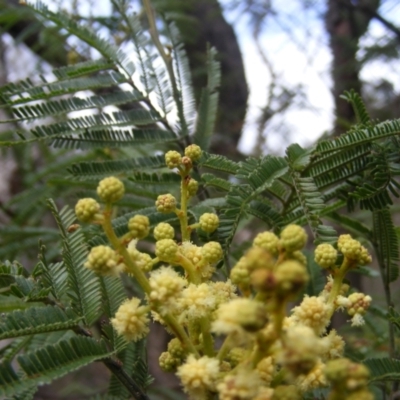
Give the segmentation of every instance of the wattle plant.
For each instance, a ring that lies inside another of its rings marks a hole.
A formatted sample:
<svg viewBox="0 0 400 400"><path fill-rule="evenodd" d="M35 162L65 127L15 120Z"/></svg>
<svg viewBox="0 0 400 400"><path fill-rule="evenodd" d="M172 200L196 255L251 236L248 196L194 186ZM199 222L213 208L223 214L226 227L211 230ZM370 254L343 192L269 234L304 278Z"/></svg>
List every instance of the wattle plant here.
<svg viewBox="0 0 400 400"><path fill-rule="evenodd" d="M197 105L194 99L187 59L174 24L167 19L160 22L164 36L161 41L150 1L144 1L150 32L145 32L136 16L128 12L125 1L112 1L129 40L117 44L61 13L53 13L39 2L32 7L47 23L51 22L96 50L100 57L54 70L52 77L34 77L0 88L0 98L10 117L6 122L17 124L19 137L1 141L2 146L28 146L31 142L63 149L63 160L41 172L41 177L58 170L51 193L61 198L46 202L57 223L62 256L55 244L55 229L19 225L32 206L32 191L50 194L37 176L36 186L21 194L15 219L10 222L9 232L17 232L21 251L32 245L32 238L43 237L38 263L29 271L16 262L3 261L0 266L1 323L0 339L8 339L0 351L0 396L16 399L33 399L38 387L98 360L112 372L107 393L93 393L93 399L152 399L151 380L145 348L150 319L159 322L173 337L157 360L162 369L178 375L184 392L194 399L382 399L396 391L400 373L396 337L400 319L393 303L390 284L398 279L399 243L392 215L393 198L399 195L400 121L371 122L361 98L355 92L346 93L343 98L353 104L359 123L339 138L322 140L306 150L293 143L282 157L269 155L237 162L208 152L216 117L220 73L215 50L209 49L207 61L208 81ZM385 292L385 306L378 305L373 297L351 288L345 276L349 271L371 276L370 262L378 264ZM240 243L233 241L243 222L257 219L264 229L250 242ZM340 332L330 326L333 313L345 310L354 328ZM351 329L359 329L370 348L363 353L351 346ZM2 254L14 255L17 247L7 242ZM65 197L76 213L67 205L59 209ZM161 43L170 43L171 54Z"/></svg>

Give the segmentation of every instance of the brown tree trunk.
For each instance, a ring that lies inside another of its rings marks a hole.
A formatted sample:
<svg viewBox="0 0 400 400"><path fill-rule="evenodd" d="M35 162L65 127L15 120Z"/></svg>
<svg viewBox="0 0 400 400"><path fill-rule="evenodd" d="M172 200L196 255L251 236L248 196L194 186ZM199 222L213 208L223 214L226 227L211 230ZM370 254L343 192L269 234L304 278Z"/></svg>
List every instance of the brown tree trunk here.
<svg viewBox="0 0 400 400"><path fill-rule="evenodd" d="M185 18L177 18L176 22L182 34L191 67L195 89L198 95L200 90L206 83L206 76L204 70L207 45L211 45L217 49L221 66L222 78L220 92L219 111L210 151L237 159L239 155L237 147L241 134L247 107L248 89L246 81L243 60L236 36L232 27L224 18L221 7L217 0L181 0L174 3L169 3L165 6L169 12L174 11Z"/></svg>
<svg viewBox="0 0 400 400"><path fill-rule="evenodd" d="M380 0L359 0L357 3L350 0L328 0L328 6L325 21L330 40L330 45L333 57L332 66L333 92L336 116L334 130L336 136L344 132L354 120L354 114L351 105L339 97L346 91L353 89L359 93L361 92L362 86L359 76L360 69L360 65L356 57L359 46L359 41L361 37L367 30L369 23L373 16L373 13L366 13L365 8L375 13L380 4Z"/></svg>

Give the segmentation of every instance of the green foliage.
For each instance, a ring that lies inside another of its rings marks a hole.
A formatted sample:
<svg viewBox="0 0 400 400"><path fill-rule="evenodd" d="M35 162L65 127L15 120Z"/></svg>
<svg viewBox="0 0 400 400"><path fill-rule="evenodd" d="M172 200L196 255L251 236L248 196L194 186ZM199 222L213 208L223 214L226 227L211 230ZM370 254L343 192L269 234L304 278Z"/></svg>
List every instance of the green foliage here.
<svg viewBox="0 0 400 400"><path fill-rule="evenodd" d="M218 92L220 71L215 49L209 49L207 59L207 84L201 94L199 104L195 105L188 61L175 26L166 20L164 40L171 44L171 55L157 53L155 39L150 40L138 17L127 12L122 1L113 1L124 28L133 40L130 46L116 46L86 26L61 13L53 13L39 1L33 8L42 17L85 43L100 54L99 58L55 69L52 78L46 76L32 77L0 88L0 101L11 117L1 122L16 124L18 139L5 134L1 144L27 155L26 144L34 142L46 156L46 167L34 172L29 164L22 166L27 173L26 189L4 208L18 211L9 226L1 228L0 257L12 259L18 253L37 245L40 237L49 250L41 244L39 261L31 273L16 262L3 262L0 266L1 311L5 313L0 322L0 339L9 338L14 340L0 351L0 394L18 399L32 398L38 384L47 383L94 361L102 361L112 372L108 394L95 398L126 399L134 392L144 399L143 391L150 382L143 341L137 344L129 343L115 332L109 322L127 295L120 278L99 277L84 267L89 247L108 243L106 238L97 228L69 230L75 221L74 212L66 206L59 211L58 204L70 195L84 197L94 196L95 181L105 176L116 175L125 180L129 200L119 203L119 215L112 224L117 236L127 234L127 223L132 216L139 214L148 216L152 228L160 222L178 223L177 215L157 213L153 203L158 194L179 191L180 176L166 169L164 159L165 145L181 149L194 142L204 150L194 172L201 187L190 213L193 224L203 212L216 211L220 218L219 228L207 238L221 243L226 261L242 221L260 220L265 228L279 233L282 228L293 223L309 226L315 243L336 243L338 233L325 222L332 221L374 246L385 285L398 279L399 243L390 208L399 195L400 153L400 119L376 123L371 120L359 95L353 92L346 93L344 98L353 105L358 118L358 124L339 138L323 140L307 149L292 144L283 156L252 157L236 162L224 156L207 153L217 116ZM373 382L399 380L399 367L395 359L369 359L364 362L371 370ZM308 264L310 279L306 291L310 296L321 292L323 282L321 269L310 259ZM43 219L43 198L59 198L46 202L59 229L36 226ZM351 212L358 207L368 214L369 224L344 214L346 206ZM54 244L60 238L62 260L55 258ZM115 106L117 111L103 111L105 106ZM98 323L103 315L107 319L99 330ZM69 113L86 111L72 118ZM24 124L35 120L35 126ZM78 153L64 150L85 150ZM48 146L64 149L56 151Z"/></svg>

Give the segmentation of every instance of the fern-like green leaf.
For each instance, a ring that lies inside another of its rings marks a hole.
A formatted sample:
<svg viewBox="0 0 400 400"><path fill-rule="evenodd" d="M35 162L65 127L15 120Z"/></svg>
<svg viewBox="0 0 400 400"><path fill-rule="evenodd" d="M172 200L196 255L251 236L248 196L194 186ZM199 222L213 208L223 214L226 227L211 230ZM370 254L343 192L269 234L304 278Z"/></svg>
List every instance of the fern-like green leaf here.
<svg viewBox="0 0 400 400"><path fill-rule="evenodd" d="M105 176L118 175L122 173L130 173L136 170L142 170L148 168L161 168L165 166L165 158L161 155L156 155L156 156L133 158L121 160L116 160L97 162L83 162L74 164L68 171L74 176L82 179L93 178L97 178Z"/></svg>
<svg viewBox="0 0 400 400"><path fill-rule="evenodd" d="M223 156L210 154L204 151L201 158L199 162L199 166L207 168L218 171L225 172L231 174L236 174L239 168L239 164Z"/></svg>
<svg viewBox="0 0 400 400"><path fill-rule="evenodd" d="M364 361L363 363L369 370L371 375L370 380L371 382L380 381L398 381L400 378L400 361L395 359L387 358L372 358Z"/></svg>
<svg viewBox="0 0 400 400"><path fill-rule="evenodd" d="M373 210L373 229L374 235L373 239L374 245L380 265L383 269L382 273L387 285L388 284L396 280L399 275L399 269L398 265L399 259L399 244L393 222L389 209L385 208L380 210Z"/></svg>
<svg viewBox="0 0 400 400"><path fill-rule="evenodd" d="M79 229L72 233L68 233L67 229L75 220L75 215L70 209L65 208L59 212L54 202L49 199L48 204L60 230L62 240L64 265L68 272L68 285L70 289L69 295L72 301L72 306L74 310L78 315L83 317L86 324L90 325L101 315L101 309L102 293L99 278L91 271L83 266L86 260L88 252L84 242L84 236Z"/></svg>
<svg viewBox="0 0 400 400"><path fill-rule="evenodd" d="M0 321L0 340L3 339L52 331L69 329L77 326L82 317L77 316L72 310L68 309L64 311L57 307L49 306L44 307L32 307L22 311L18 310L4 315Z"/></svg>
<svg viewBox="0 0 400 400"><path fill-rule="evenodd" d="M209 173L201 174L202 182L203 180L206 186L211 186L225 191L229 191L231 184L230 182L222 178L219 178L214 175Z"/></svg>
<svg viewBox="0 0 400 400"><path fill-rule="evenodd" d="M217 112L218 102L219 96L218 89L220 82L220 66L216 59L216 50L212 48L208 50L207 61L207 87L202 90L198 111L195 133L193 139L194 143L198 145L205 150L209 149L210 139L214 128Z"/></svg>
<svg viewBox="0 0 400 400"><path fill-rule="evenodd" d="M61 137L53 138L52 143L53 147L58 147L74 149L79 149L98 148L109 147L114 148L130 146L137 146L145 144L176 141L176 137L173 132L160 129L128 129L124 130L120 129L114 129L100 128L102 129L87 130L81 135L76 137L57 135Z"/></svg>
<svg viewBox="0 0 400 400"><path fill-rule="evenodd" d="M360 145L367 144L375 140L389 137L400 134L400 119L380 123L373 127L357 129L355 129L333 140L325 140L318 143L316 149L317 153L327 153L341 149L342 150Z"/></svg>
<svg viewBox="0 0 400 400"><path fill-rule="evenodd" d="M44 118L50 116L54 116L63 115L70 112L83 110L94 109L111 105L117 106L131 102L134 102L143 99L143 95L136 91L119 91L121 92L91 96L83 98L79 97L73 97L65 99L54 99L45 101L38 104L30 104L11 108L15 119L0 121L3 122L14 122ZM28 102L32 100L27 99L23 102ZM13 105L10 102L8 104Z"/></svg>
<svg viewBox="0 0 400 400"><path fill-rule="evenodd" d="M370 118L364 103L360 95L356 93L353 89L349 91L345 91L344 94L340 96L342 98L349 102L352 106L356 116L357 122L362 125L366 126L370 124Z"/></svg>
<svg viewBox="0 0 400 400"><path fill-rule="evenodd" d="M24 373L24 377L19 377L8 362L0 364L0 395L11 396L29 388L33 385L49 383L53 380L63 376L73 371L102 358L108 357L113 353L108 351L104 342L98 342L93 339L84 337L74 337L69 340L62 341L54 345L50 345L20 356L17 359L21 368Z"/></svg>

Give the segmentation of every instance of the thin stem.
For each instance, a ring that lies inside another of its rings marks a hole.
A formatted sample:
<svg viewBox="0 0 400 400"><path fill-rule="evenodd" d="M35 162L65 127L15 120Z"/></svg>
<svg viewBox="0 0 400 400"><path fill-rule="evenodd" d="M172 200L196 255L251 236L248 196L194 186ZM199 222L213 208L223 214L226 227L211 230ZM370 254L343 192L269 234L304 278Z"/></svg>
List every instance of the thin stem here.
<svg viewBox="0 0 400 400"><path fill-rule="evenodd" d="M199 357L200 356L197 350L183 328L178 322L175 317L169 314L162 315L163 319L173 331L176 336L184 345L189 351Z"/></svg>
<svg viewBox="0 0 400 400"><path fill-rule="evenodd" d="M202 339L204 352L207 356L212 357L214 356L214 342L212 336L210 332L210 321L207 317L202 317L200 321L201 328L202 334Z"/></svg>
<svg viewBox="0 0 400 400"><path fill-rule="evenodd" d="M177 262L180 265L184 268L188 276L190 282L196 284L200 284L201 282L201 277L197 272L194 266L191 261L182 255L179 255Z"/></svg>
<svg viewBox="0 0 400 400"><path fill-rule="evenodd" d="M149 282L143 271L134 263L127 250L125 246L121 242L114 232L111 221L111 206L107 204L104 214L104 221L102 225L104 231L107 237L112 245L119 253L123 258L125 263L128 268L130 273L132 273L139 284L145 292L145 293L149 294L151 290Z"/></svg>
<svg viewBox="0 0 400 400"><path fill-rule="evenodd" d="M180 223L182 239L182 242L191 240L190 239L190 232L188 229L187 207L188 203L187 188L186 177L182 176L180 188L181 188L181 207L179 213L178 211L178 216Z"/></svg>
<svg viewBox="0 0 400 400"><path fill-rule="evenodd" d="M229 352L232 346L232 340L235 334L234 332L231 332L225 339L223 343L218 352L217 356L218 360L222 362L225 358Z"/></svg>

